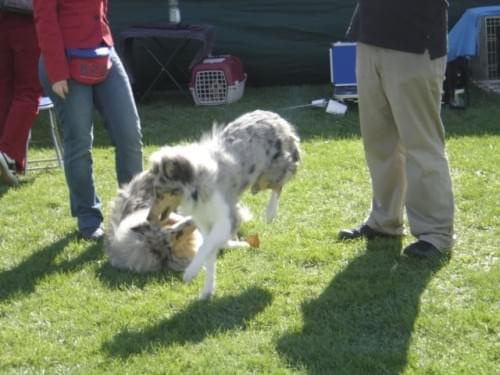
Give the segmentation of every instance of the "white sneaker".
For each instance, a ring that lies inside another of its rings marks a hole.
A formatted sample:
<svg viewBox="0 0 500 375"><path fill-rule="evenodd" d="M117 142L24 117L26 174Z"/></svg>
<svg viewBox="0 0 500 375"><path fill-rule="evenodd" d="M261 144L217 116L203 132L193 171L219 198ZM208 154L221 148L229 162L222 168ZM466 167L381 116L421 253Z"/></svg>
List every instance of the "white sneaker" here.
<svg viewBox="0 0 500 375"><path fill-rule="evenodd" d="M0 178L3 182L9 186L18 186L18 179L16 175L16 170L15 161L6 154L0 151Z"/></svg>
<svg viewBox="0 0 500 375"><path fill-rule="evenodd" d="M90 241L97 241L101 240L104 236L105 235L104 228L100 226L92 232L88 231L84 232L80 231L80 237L85 240Z"/></svg>

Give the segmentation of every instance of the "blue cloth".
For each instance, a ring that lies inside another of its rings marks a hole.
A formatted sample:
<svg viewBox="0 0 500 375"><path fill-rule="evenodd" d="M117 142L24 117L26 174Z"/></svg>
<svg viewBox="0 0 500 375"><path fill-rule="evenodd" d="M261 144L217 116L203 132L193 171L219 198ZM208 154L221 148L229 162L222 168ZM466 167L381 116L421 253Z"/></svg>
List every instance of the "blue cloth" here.
<svg viewBox="0 0 500 375"><path fill-rule="evenodd" d="M500 6L488 6L484 7L477 7L467 9L459 20L450 31L448 37L448 61L452 61L459 57L470 57L477 56L479 51L480 20L482 16L500 16Z"/></svg>
<svg viewBox="0 0 500 375"><path fill-rule="evenodd" d="M66 49L66 53L69 58L73 57L84 58L93 58L100 57L109 56L111 51L110 47L104 46L100 46L102 47L94 48L84 48L86 49L78 48L68 48Z"/></svg>
<svg viewBox="0 0 500 375"><path fill-rule="evenodd" d="M97 229L103 220L100 199L96 192L93 173L91 152L93 141L93 116L95 108L101 114L115 150L116 171L119 184L123 185L131 180L133 176L142 171L142 138L139 118L126 72L115 50L111 48L110 55L112 66L110 71L104 82L94 85L87 85L68 79L69 93L64 100L53 92L47 76L43 58L40 59L39 70L40 78L46 94L52 99L62 128L64 150L63 155L66 178L70 195L70 203L72 216L77 217L80 234L89 235Z"/></svg>

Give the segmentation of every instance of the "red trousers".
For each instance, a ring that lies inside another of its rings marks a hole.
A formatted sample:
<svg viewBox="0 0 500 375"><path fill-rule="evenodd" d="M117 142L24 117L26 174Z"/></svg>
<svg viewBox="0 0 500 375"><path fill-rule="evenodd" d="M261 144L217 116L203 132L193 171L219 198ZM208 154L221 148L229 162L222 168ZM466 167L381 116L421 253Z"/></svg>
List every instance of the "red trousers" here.
<svg viewBox="0 0 500 375"><path fill-rule="evenodd" d="M38 61L40 53L37 40L33 17L5 12L0 12L0 150L16 161L18 172L24 172L26 162L27 142L30 130L37 115L39 98L42 94L42 90L38 76Z"/></svg>

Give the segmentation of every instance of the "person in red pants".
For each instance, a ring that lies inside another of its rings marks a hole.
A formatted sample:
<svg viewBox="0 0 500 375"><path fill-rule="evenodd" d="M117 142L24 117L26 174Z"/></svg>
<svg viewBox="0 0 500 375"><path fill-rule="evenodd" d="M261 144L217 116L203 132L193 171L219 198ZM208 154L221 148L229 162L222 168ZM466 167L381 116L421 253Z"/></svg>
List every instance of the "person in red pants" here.
<svg viewBox="0 0 500 375"><path fill-rule="evenodd" d="M17 174L24 173L26 162L27 142L30 130L38 113L38 105L42 90L38 75L38 61L40 53L37 40L33 16L5 11L0 11L0 181L10 186L16 186L18 182Z"/></svg>

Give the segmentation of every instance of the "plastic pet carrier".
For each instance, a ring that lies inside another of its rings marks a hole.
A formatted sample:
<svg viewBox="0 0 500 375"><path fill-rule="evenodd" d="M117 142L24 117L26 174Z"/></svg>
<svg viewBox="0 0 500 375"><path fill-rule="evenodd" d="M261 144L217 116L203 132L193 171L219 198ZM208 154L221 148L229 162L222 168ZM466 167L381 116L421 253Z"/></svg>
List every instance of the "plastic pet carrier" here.
<svg viewBox="0 0 500 375"><path fill-rule="evenodd" d="M196 105L216 105L232 103L240 99L244 92L246 78L241 61L237 56L223 55L225 56L208 57L194 67L192 71L190 85L189 85L192 96Z"/></svg>

